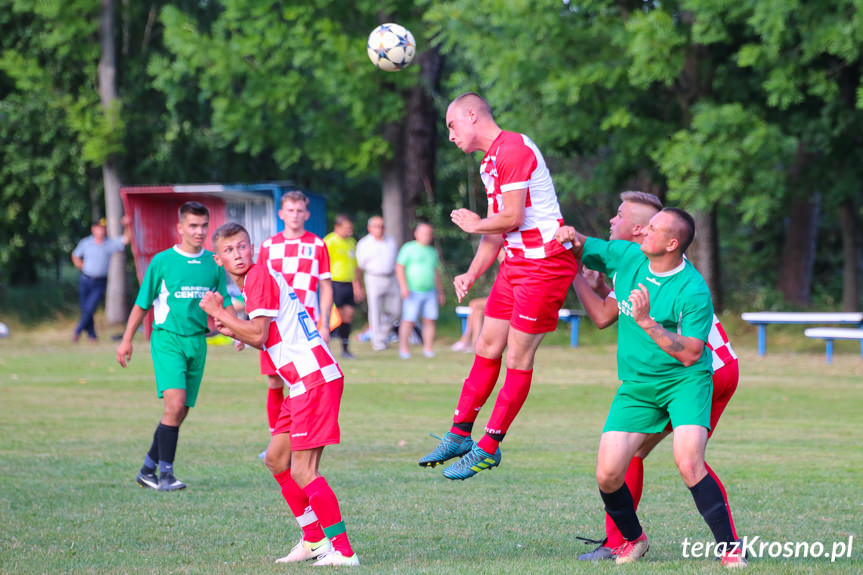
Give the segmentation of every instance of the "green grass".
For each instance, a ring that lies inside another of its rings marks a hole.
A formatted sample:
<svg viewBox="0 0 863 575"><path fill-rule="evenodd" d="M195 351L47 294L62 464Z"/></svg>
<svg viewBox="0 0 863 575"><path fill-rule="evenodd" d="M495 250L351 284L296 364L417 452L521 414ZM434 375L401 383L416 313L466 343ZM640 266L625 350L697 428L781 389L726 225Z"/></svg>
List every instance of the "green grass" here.
<svg viewBox="0 0 863 575"><path fill-rule="evenodd" d="M273 559L286 553L300 533L274 483L256 455L266 445L265 387L254 352L212 347L201 397L181 431L176 470L190 488L178 493L158 493L136 487L134 478L162 409L155 397L148 346L139 335L131 367L123 371L115 362L113 344L66 344L67 331L16 332L0 346L0 573L315 573L312 567L275 565ZM590 548L574 539L576 535L600 536L603 519L592 467L602 424L615 388L614 347L584 331L586 344L575 351L558 344L540 348L532 393L505 442L502 466L466 482L448 482L435 470L420 469L415 461L436 444L427 434L444 432L472 356L450 353L442 342L437 359L400 361L393 351L375 355L355 345L359 360L342 364L347 377L341 415L343 444L326 449L322 469L340 499L351 539L361 558L360 573L721 573L719 566L705 559L681 559L682 540L712 540L673 464L668 441L645 462L646 484L640 515L653 546L643 562L622 569L608 563L582 565L573 558ZM826 366L821 347L808 353L755 355L753 338L746 334L741 352L741 384L708 449L708 460L725 482L739 532L765 541L833 543L855 537L851 559L761 559L751 561L751 573L863 573L863 416L863 361L851 348ZM550 343L566 344L567 332L561 328Z"/></svg>

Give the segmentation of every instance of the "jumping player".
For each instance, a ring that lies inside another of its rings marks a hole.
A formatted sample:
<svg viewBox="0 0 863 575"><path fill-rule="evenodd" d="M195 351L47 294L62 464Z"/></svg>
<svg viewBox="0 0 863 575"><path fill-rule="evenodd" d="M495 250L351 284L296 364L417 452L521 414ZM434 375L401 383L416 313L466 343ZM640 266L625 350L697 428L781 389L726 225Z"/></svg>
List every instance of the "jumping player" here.
<svg viewBox="0 0 863 575"><path fill-rule="evenodd" d="M186 202L179 208L177 230L181 240L180 244L155 255L149 265L128 319L125 331L116 352L116 360L125 368L132 357L132 339L151 306L154 310L154 321L150 344L158 396L164 399L164 412L155 432L151 446L137 475L138 485L163 491L182 490L186 485L174 477L173 466L180 426L195 403L202 379L207 353L206 334L208 330L207 315L196 305L204 293L215 290L224 297L226 307L231 305L227 295L225 274L214 262L210 252L202 248L209 229L209 210L199 202ZM155 473L158 465L158 479Z"/></svg>
<svg viewBox="0 0 863 575"><path fill-rule="evenodd" d="M324 446L340 443L338 416L344 380L339 366L295 292L281 274L272 272L262 264L253 265L253 247L246 231L240 224L230 223L219 227L214 234L215 262L223 266L243 292L249 319L244 320L224 311L220 294L207 293L199 306L214 318L217 329L222 333L265 351L274 369L289 387L288 397L284 399L264 461L281 488L282 494L303 531L303 537L279 563L298 562L318 558L314 565L358 565L359 561L350 544L336 496L318 469Z"/></svg>
<svg viewBox="0 0 863 575"><path fill-rule="evenodd" d="M624 480L626 471L633 457L649 435L662 432L670 421L674 435L674 458L682 479L690 490L697 508L712 532L722 554L722 564L729 567L745 567L746 561L735 542L736 538L722 490L705 466L704 455L710 423L710 408L712 391L711 354L705 344L713 322L713 307L709 291L702 277L683 256L694 236L694 220L684 210L665 208L652 217L642 233L641 247L634 243L587 238L570 227L564 227L555 235L560 242L573 242L575 255L580 256L586 266L613 276L617 294L630 294L626 300L619 299L618 370L621 384L613 401L603 431L598 452L596 475L605 508L626 541L615 552L615 562L621 564L635 561L647 552L649 543L636 514L633 497Z"/></svg>
<svg viewBox="0 0 863 575"><path fill-rule="evenodd" d="M496 123L487 102L476 93L466 93L453 100L445 115L450 138L465 154L480 150L485 153L480 169L488 200L487 218L465 209L453 210L451 220L465 232L483 236L468 272L453 278L458 301L466 295L476 280L495 260L502 245L507 253L487 300L483 326L477 341L474 363L461 391L451 429L432 452L419 460L419 466L432 467L456 457L462 457L444 469L443 475L450 479L466 479L483 470L498 466L501 460L499 445L526 399L531 385L535 352L546 333L556 329L559 311L576 271L576 262L569 249L553 239L563 222L553 182L540 151L526 135L501 130ZM477 415L495 387L501 367L503 350L507 350L505 379L482 437L476 444L469 438Z"/></svg>
<svg viewBox="0 0 863 575"><path fill-rule="evenodd" d="M712 326L706 344L711 351L713 366L713 390L708 438L711 436L720 417L737 388L739 376L738 359L717 316L714 313ZM663 206L659 198L649 193L628 191L621 194L621 203L616 214L610 221L610 240L621 240L641 243L642 233L651 219ZM580 272L572 283L576 293L594 323L602 329L617 321L619 313L616 294L603 283L593 287L584 274ZM631 492L636 510L643 490L643 461L656 445L671 433L671 428L667 427L663 432L647 436L631 461L625 476L625 482ZM606 538L595 550L579 556L580 560L615 559L615 550L626 543L610 516L606 514L605 521ZM705 468L718 484L725 500L733 535L737 537L724 486L709 465L705 462Z"/></svg>
<svg viewBox="0 0 863 575"><path fill-rule="evenodd" d="M279 216L285 225L283 231L262 242L257 260L258 264L265 264L270 271L280 273L295 292L324 341L329 342L329 311L334 303L328 251L322 239L305 229L305 223L310 217L308 197L302 191L290 191L282 196ZM273 369L266 352L260 354L261 373L268 377L267 414L270 431L274 429L284 398L284 382ZM317 297L320 290L320 303Z"/></svg>

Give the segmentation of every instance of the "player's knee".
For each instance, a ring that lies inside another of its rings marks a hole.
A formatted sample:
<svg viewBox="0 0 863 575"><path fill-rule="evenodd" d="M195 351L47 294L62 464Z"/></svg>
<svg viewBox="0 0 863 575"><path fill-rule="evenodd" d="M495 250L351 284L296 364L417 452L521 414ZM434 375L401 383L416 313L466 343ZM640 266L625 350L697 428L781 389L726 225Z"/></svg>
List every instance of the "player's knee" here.
<svg viewBox="0 0 863 575"><path fill-rule="evenodd" d="M312 482L315 478L315 473L314 469L306 469L301 466L292 466L290 470L292 479L302 488Z"/></svg>
<svg viewBox="0 0 863 575"><path fill-rule="evenodd" d="M687 486L692 486L698 483L707 473L704 464L704 460L694 455L687 455L676 458L676 463L682 479Z"/></svg>
<svg viewBox="0 0 863 575"><path fill-rule="evenodd" d="M596 471L596 478L600 490L606 493L612 493L620 489L624 482L624 476L616 471L602 467L598 465Z"/></svg>

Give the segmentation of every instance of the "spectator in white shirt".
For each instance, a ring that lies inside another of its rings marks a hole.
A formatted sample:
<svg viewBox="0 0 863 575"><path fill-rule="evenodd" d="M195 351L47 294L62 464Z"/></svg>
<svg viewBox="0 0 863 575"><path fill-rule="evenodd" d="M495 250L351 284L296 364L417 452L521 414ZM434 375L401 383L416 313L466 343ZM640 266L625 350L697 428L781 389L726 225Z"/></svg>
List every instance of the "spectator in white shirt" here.
<svg viewBox="0 0 863 575"><path fill-rule="evenodd" d="M393 237L385 234L384 219L379 216L372 216L368 221L367 227L369 234L359 240L356 250L357 261L365 286L372 346L373 350L378 351L386 349L393 325L400 315L401 302L399 288L395 275L395 267L398 247Z"/></svg>

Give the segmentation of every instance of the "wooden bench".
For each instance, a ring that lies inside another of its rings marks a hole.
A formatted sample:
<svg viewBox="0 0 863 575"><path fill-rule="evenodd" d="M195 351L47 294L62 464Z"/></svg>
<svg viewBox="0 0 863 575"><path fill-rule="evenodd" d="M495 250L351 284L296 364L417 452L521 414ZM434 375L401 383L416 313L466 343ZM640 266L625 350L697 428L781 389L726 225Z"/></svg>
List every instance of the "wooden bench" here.
<svg viewBox="0 0 863 575"><path fill-rule="evenodd" d="M578 309L561 309L558 314L560 321L569 323L570 327L570 346L574 348L578 347L579 343L579 326L580 318L585 315L584 310ZM470 310L470 306L458 306L455 308L457 316L461 319L462 333L465 331Z"/></svg>
<svg viewBox="0 0 863 575"><path fill-rule="evenodd" d="M858 327L863 327L863 313L805 312L750 312L741 314L742 319L758 327L758 356L764 356L766 352L766 325L771 324L837 324L854 325Z"/></svg>
<svg viewBox="0 0 863 575"><path fill-rule="evenodd" d="M833 341L836 339L851 340L856 340L860 341L861 353L861 357L863 357L863 329L843 328L825 328L810 328L805 330L805 335L810 338L824 339L826 346L826 362L831 364L833 355Z"/></svg>

